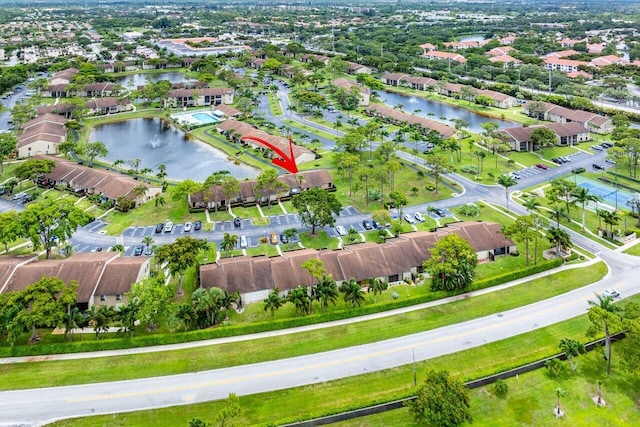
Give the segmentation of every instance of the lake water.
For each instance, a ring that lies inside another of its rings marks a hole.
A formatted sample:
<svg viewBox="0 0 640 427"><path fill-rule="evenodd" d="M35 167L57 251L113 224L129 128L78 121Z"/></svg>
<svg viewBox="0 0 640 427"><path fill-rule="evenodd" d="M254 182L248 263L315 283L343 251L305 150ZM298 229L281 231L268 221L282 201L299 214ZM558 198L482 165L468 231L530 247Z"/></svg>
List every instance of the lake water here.
<svg viewBox="0 0 640 427"><path fill-rule="evenodd" d="M475 34L477 35L469 35L461 37L459 39L460 42L467 41L481 41L485 40L485 37L484 36L480 34Z"/></svg>
<svg viewBox="0 0 640 427"><path fill-rule="evenodd" d="M116 83L120 84L127 88L133 89L151 82L156 82L162 80L167 80L173 83L178 83L190 81L184 74L176 72L161 72L157 73L140 73L116 78Z"/></svg>
<svg viewBox="0 0 640 427"><path fill-rule="evenodd" d="M165 127L160 119L156 118L150 119L141 118L97 126L93 129L90 136L91 141L102 141L109 151L108 155L103 159L111 163L117 160L122 160L126 162L136 159L141 159L140 169L147 168L153 169L153 175L157 172L158 165L165 164L167 168L167 178L174 180L183 180L188 178L198 181L203 181L215 171L228 170L236 179L255 178L259 172L255 169L244 164L236 165L229 161L225 153L197 140L190 141L185 138L185 133L173 127ZM123 168L130 168L127 163Z"/></svg>
<svg viewBox="0 0 640 427"><path fill-rule="evenodd" d="M478 133L483 131L480 125L487 122L497 122L501 128L518 126L516 123L488 117L482 116L465 109L426 99L419 97L381 91L377 91L381 99L387 106L392 107L402 104L404 112L411 113L419 116L438 121L453 127L452 119L462 119L468 123L468 130Z"/></svg>

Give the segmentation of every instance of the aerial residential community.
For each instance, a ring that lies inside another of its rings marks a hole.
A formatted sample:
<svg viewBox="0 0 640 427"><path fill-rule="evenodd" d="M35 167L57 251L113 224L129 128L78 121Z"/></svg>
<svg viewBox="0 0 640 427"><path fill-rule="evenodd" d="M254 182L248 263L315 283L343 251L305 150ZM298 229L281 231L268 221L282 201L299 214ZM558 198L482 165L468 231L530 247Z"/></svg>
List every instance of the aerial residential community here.
<svg viewBox="0 0 640 427"><path fill-rule="evenodd" d="M613 426L640 425L640 145L640 5L630 0L570 1L329 0L325 1L68 0L9 0L0 5L0 426L429 426Z"/></svg>

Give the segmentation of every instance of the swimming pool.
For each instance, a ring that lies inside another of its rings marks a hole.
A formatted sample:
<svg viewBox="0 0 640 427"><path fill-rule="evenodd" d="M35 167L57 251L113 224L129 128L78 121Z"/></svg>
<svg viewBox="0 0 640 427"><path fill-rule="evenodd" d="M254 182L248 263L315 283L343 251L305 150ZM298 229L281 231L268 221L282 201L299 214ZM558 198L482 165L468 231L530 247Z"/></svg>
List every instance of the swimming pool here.
<svg viewBox="0 0 640 427"><path fill-rule="evenodd" d="M220 121L218 119L207 113L195 113L191 116L195 119L204 124L218 123Z"/></svg>

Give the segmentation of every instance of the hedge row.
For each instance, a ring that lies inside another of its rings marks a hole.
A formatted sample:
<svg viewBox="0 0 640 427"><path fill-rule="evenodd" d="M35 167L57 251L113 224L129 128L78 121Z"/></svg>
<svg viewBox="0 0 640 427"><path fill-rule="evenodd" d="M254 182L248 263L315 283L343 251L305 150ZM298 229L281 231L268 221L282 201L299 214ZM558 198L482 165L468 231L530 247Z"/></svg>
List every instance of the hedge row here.
<svg viewBox="0 0 640 427"><path fill-rule="evenodd" d="M558 259L551 262L514 271L474 282L469 289L450 293L436 292L404 299L393 300L385 303L311 315L307 316L238 325L222 326L212 329L195 330L181 333L104 339L92 341L75 341L63 343L50 343L34 345L24 345L9 347L0 347L0 357L13 357L100 351L173 344L251 334L286 329L362 316L370 314L402 308L428 302L449 296L457 295L472 290L478 290L504 283L554 268L562 264L562 259Z"/></svg>
<svg viewBox="0 0 640 427"><path fill-rule="evenodd" d="M628 175L624 175L617 173L613 171L607 171L607 174L611 175L615 177L618 177L627 181L630 181L634 183L640 184L640 179L635 178Z"/></svg>

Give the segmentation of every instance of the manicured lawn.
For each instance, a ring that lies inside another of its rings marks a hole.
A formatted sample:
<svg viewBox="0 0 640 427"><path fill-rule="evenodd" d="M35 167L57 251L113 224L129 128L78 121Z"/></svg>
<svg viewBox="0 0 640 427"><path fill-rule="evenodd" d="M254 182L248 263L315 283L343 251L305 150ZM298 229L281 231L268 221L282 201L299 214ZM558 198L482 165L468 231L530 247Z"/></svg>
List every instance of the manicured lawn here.
<svg viewBox="0 0 640 427"><path fill-rule="evenodd" d="M191 213L189 212L185 201L173 201L171 198L172 188L169 188L167 192L162 195L166 202L164 206L156 206L153 200L142 205L125 213L120 212L116 210L112 211L104 220L109 223L104 230L111 235L120 235L128 226L148 226L163 222L169 219L177 224L183 223L187 221L193 222L198 220L202 221L203 225L207 222L204 213Z"/></svg>
<svg viewBox="0 0 640 427"><path fill-rule="evenodd" d="M292 418L312 418L343 411L348 408L361 407L412 395L415 390L413 383L413 366L408 366L292 389L240 397L240 404L244 411L242 418L237 420L239 425L283 424ZM453 375L466 381L498 372L557 353L559 341L564 338L572 338L585 342L584 335L589 323L586 314L549 327L501 341L416 364L417 379L423 378L429 369L446 369ZM149 425L166 426L185 425L192 417L199 417L207 421L212 420L221 407L221 401L184 406L180 406L154 410L62 421L53 425L60 426L84 426L89 422L95 426L132 425ZM614 375L611 382L605 381L604 398L616 403L602 412L629 413L629 425L637 425L637 413L633 414L625 398L634 387L619 380L620 386L615 386L617 368L614 364ZM379 422L367 423L368 419L355 420L341 425L386 426L412 426L411 419L406 416L408 412L403 409L389 413ZM509 423L491 422L494 418L485 419L478 406L485 404L477 399L474 394L472 405L477 425L523 425L516 421ZM511 385L509 396L517 397L511 401L509 412L528 407L527 401L519 401L516 387ZM601 372L605 364L595 355L582 357L580 362L587 370L587 358L596 357L591 372ZM554 403L554 390L549 397L542 387L536 400ZM602 423L572 424L574 411L561 424L574 425L620 425ZM559 385L566 390L580 389L580 385L565 380ZM525 385L534 383L535 378L521 377ZM593 391L594 382L590 380L584 383L589 391ZM588 402L579 409L591 410ZM551 418L549 425L557 425L556 419ZM494 413L490 407L485 410L493 417ZM566 404L570 404L572 398L567 396ZM552 405L547 413L552 418ZM614 361L618 359L614 347ZM636 297L630 300L638 302L640 298ZM543 388L546 381L540 381ZM504 415L495 413L498 418ZM574 408L572 404L565 409Z"/></svg>
<svg viewBox="0 0 640 427"><path fill-rule="evenodd" d="M251 220L252 224L258 226L264 226L269 225L269 218L261 216L256 206L251 207L246 208L242 207L233 208L232 210L235 215L243 219L247 218Z"/></svg>
<svg viewBox="0 0 640 427"><path fill-rule="evenodd" d="M330 237L327 234L324 230L316 231L316 235L313 235L309 232L299 233L299 237L302 244L307 248L322 249L326 248L333 249L338 249L338 239Z"/></svg>
<svg viewBox="0 0 640 427"><path fill-rule="evenodd" d="M457 323L524 305L572 290L602 278L606 272L603 262L580 270L580 275L570 270L532 281L526 284L428 309L420 310L365 322L260 340L258 346L255 341L250 341L167 352L160 358L154 353L109 358L109 364L97 363L87 364L85 360L43 362L0 366L0 389L16 389L92 382L98 378L102 381L147 377L197 371L297 356L383 340ZM241 322L240 317L231 312L230 324ZM443 292L433 293L434 299L446 296ZM382 295L396 292L395 286ZM483 367L491 372L491 365ZM398 292L401 299L405 297L402 292ZM259 303L254 310L259 311ZM521 360L519 355L514 359Z"/></svg>
<svg viewBox="0 0 640 427"><path fill-rule="evenodd" d="M275 116L280 116L284 113L283 112L278 99L276 95L272 93L268 93L268 99L270 110L271 108L271 113Z"/></svg>
<svg viewBox="0 0 640 427"><path fill-rule="evenodd" d="M635 245L625 250L624 253L631 255L638 256L640 256L640 244L635 244Z"/></svg>
<svg viewBox="0 0 640 427"><path fill-rule="evenodd" d="M263 243L256 247L247 248L246 251L248 256L258 256L263 255L269 257L273 257L279 255L275 245L268 243Z"/></svg>

